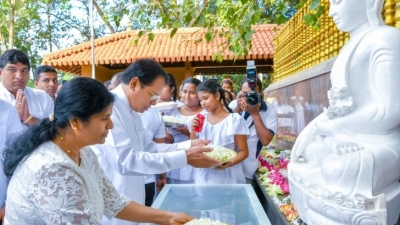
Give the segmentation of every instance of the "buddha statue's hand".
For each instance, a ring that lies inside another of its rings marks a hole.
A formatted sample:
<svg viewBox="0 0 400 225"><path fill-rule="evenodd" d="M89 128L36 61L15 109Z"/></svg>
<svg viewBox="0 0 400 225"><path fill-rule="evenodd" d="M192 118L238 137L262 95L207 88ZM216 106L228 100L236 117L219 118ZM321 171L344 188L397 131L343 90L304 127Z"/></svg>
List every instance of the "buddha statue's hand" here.
<svg viewBox="0 0 400 225"><path fill-rule="evenodd" d="M315 131L319 134L317 135L332 136L335 129L337 129L333 120L329 119L327 120L321 120L316 122L315 124L317 131Z"/></svg>
<svg viewBox="0 0 400 225"><path fill-rule="evenodd" d="M292 149L291 158L291 162L297 162L301 155L304 159L308 158L307 156L302 154L308 154L305 151L309 145L313 142L317 140L318 137L322 136L326 136L332 133L331 132L330 128L334 126L334 122L329 119L325 114L320 114L319 116L312 121L309 125L305 127L296 140L295 144Z"/></svg>
<svg viewBox="0 0 400 225"><path fill-rule="evenodd" d="M304 128L297 138L295 143L292 149L290 158L291 162L296 162L298 161L300 156L304 157L304 153L309 144L312 142L315 137L316 131L317 130L314 123L312 121L308 126Z"/></svg>

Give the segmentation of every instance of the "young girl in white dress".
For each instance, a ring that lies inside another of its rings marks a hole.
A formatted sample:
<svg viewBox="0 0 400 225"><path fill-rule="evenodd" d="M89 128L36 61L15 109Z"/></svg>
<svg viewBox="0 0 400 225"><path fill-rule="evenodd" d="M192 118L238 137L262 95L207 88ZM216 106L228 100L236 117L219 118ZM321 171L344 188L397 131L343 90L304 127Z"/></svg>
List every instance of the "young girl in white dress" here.
<svg viewBox="0 0 400 225"><path fill-rule="evenodd" d="M249 133L249 131L245 121L239 114L231 113L231 110L226 102L224 92L220 85L213 79L209 79L200 84L197 89L198 96L202 106L206 111L204 124L201 132L198 133L194 132L194 127L199 126L199 121L197 117L193 118L191 129L191 138L193 139L198 138L211 140L213 146L222 146L237 151L237 156L221 166L213 169L196 169L195 178L195 184L229 184L246 183L245 177L243 171L241 162L245 160L248 156L248 149L246 137Z"/></svg>
<svg viewBox="0 0 400 225"><path fill-rule="evenodd" d="M200 106L198 97L196 92L197 86L202 82L195 78L189 78L182 82L181 97L182 105L176 109L170 110L165 114L180 120L184 123L190 126L192 120L195 116L203 111L203 108ZM189 184L194 183L194 172L195 168L189 165L179 169L173 170L167 173L167 182L170 184ZM174 140L171 142L176 143L186 141L190 139L190 134L187 126L180 128L167 128L167 138Z"/></svg>

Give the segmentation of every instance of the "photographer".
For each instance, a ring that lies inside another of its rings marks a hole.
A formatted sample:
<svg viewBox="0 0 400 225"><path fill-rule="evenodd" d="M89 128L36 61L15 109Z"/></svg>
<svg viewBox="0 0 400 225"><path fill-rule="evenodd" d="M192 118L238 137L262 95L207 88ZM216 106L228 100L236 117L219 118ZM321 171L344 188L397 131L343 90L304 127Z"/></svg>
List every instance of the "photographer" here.
<svg viewBox="0 0 400 225"><path fill-rule="evenodd" d="M262 147L268 145L272 139L277 129L277 115L275 109L270 104L263 101L261 96L262 84L261 80L257 78L255 87L253 91L249 86L248 78L245 78L242 83L242 89L236 100L232 101L228 106L236 113L240 113L243 118L245 119L250 132L250 134L247 139L249 155L242 163L247 183L252 183L253 178L258 166L258 155ZM251 102L256 103L256 105L252 106L248 103L248 99L249 93L252 93L251 98L253 98ZM258 100L254 101L254 95L258 95Z"/></svg>

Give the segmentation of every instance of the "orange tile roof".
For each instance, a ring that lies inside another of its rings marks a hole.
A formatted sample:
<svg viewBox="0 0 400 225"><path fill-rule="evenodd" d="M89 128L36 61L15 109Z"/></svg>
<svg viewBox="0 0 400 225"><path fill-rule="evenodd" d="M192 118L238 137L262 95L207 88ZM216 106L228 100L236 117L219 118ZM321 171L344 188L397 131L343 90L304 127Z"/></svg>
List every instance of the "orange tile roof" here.
<svg viewBox="0 0 400 225"><path fill-rule="evenodd" d="M161 30L153 31L154 35L154 41L149 41L147 35L139 39L137 46L134 43L139 31L132 30L120 32L109 36L100 38L95 40L95 58L96 64L105 65L129 64L140 58L152 58L159 62L212 61L212 55L216 53L221 49L220 45L225 41L221 37L216 37L208 43L204 37L207 29L201 28L180 28L174 36L170 39L170 30ZM59 70L70 72L76 74L81 74L80 65L91 65L91 42L86 42L71 47L47 54L43 55L43 64L52 66ZM258 25L253 27L254 33L252 39L252 48L247 56L241 59L271 59L274 57L273 40L277 26L273 24L266 24L264 25ZM224 60L233 60L233 53L227 49L223 54ZM198 42L195 41L201 38L204 40Z"/></svg>

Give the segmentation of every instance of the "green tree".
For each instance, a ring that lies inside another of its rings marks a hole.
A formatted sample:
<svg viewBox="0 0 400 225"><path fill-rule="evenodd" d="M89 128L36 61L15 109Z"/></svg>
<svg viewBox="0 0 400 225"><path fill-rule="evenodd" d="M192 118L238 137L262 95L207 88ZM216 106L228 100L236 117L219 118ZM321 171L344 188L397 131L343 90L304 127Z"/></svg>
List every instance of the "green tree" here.
<svg viewBox="0 0 400 225"><path fill-rule="evenodd" d="M144 1L133 0L129 1L122 1L115 9L113 18L117 25L124 15L129 15L132 21L139 21L144 30L139 33L139 37L145 34L153 41L155 35L150 31L155 28L159 28L170 29L170 36L172 37L180 27L202 27L207 29L207 33L198 42L204 40L208 42L216 37L224 37L227 41L220 45L222 52L227 49L231 51L238 57L248 54L248 51L251 47L251 39L254 32L251 28L251 25L267 23L276 23L280 24L285 22L301 7L306 3L306 0L239 0L235 1L213 0L150 0ZM317 22L315 22L320 15L315 13L308 16L306 21L308 25L317 26ZM319 0L315 0L310 4L315 10L319 5ZM217 54L214 59L222 60L222 55Z"/></svg>
<svg viewBox="0 0 400 225"><path fill-rule="evenodd" d="M0 54L7 49L15 48L26 52L30 59L33 70L40 64L42 60L41 55L45 52L63 48L90 40L89 8L87 0L72 1L66 0L0 0L0 9L3 13L0 16ZM95 36L98 37L104 36L106 28L102 18L96 13L95 21L97 25L95 31ZM16 2L13 8L14 1Z"/></svg>

